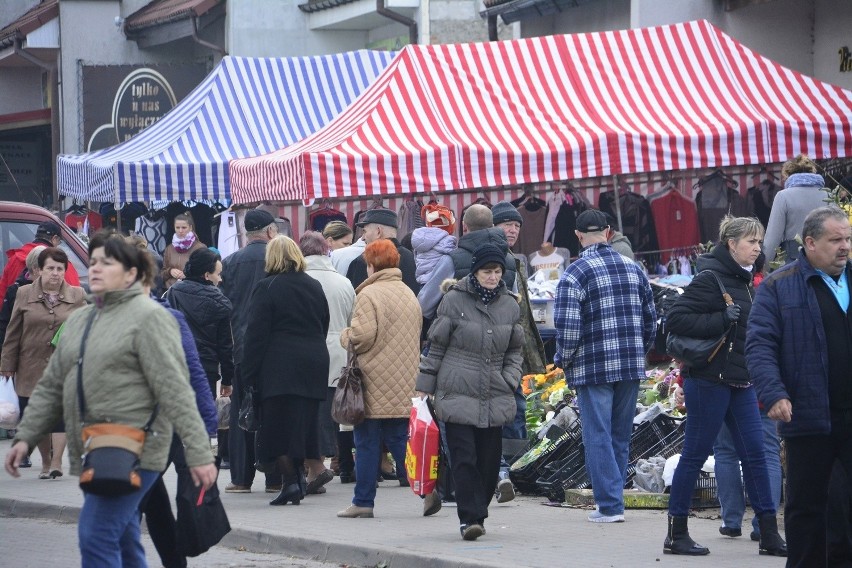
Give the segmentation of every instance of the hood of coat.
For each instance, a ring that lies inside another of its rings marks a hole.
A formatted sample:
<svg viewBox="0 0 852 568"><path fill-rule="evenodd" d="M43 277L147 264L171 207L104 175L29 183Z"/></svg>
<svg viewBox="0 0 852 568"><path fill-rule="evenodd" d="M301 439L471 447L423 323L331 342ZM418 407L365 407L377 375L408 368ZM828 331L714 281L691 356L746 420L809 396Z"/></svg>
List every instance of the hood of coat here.
<svg viewBox="0 0 852 568"><path fill-rule="evenodd" d="M478 298L478 294L471 284L469 277L465 277L460 279L448 278L442 281L439 288L444 295L452 289L473 294ZM519 298L504 286L500 286L500 295L507 294L517 299Z"/></svg>
<svg viewBox="0 0 852 568"><path fill-rule="evenodd" d="M358 293L366 287L372 284L382 282L393 282L395 281L402 282L402 271L398 268L388 268L376 272L369 276L365 281L360 284L356 290L356 294Z"/></svg>
<svg viewBox="0 0 852 568"><path fill-rule="evenodd" d="M313 270L320 271L326 271L337 272L333 265L330 257L323 255L311 255L305 257L306 263L306 270L309 271Z"/></svg>
<svg viewBox="0 0 852 568"><path fill-rule="evenodd" d="M457 238L449 234L443 229L435 227L422 227L414 230L412 234L411 243L415 254L422 254L434 250L440 253L447 254L451 252L457 248Z"/></svg>
<svg viewBox="0 0 852 568"><path fill-rule="evenodd" d="M97 309L102 309L107 310L131 300L138 296L143 295L141 283L137 281L132 284L128 288L119 290L113 290L106 292L101 296L93 294L89 294L87 298L88 302L95 305Z"/></svg>
<svg viewBox="0 0 852 568"><path fill-rule="evenodd" d="M711 269L719 273L726 274L743 279L746 283L751 282L752 278L752 274L741 266L736 262L726 246L722 244L718 244L713 247L710 253L702 254L696 261L696 267L698 271Z"/></svg>

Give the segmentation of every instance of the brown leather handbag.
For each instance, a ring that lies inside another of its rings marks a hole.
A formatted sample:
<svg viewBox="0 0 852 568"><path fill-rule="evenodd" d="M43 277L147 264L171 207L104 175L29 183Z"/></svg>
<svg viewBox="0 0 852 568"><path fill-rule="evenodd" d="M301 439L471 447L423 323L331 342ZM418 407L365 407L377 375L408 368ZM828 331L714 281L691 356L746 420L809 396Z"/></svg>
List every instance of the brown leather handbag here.
<svg viewBox="0 0 852 568"><path fill-rule="evenodd" d="M340 424L354 426L360 424L365 418L365 411L363 393L363 372L358 366L357 357L350 345L347 349L347 363L337 381L336 390L332 401L331 414L333 419Z"/></svg>

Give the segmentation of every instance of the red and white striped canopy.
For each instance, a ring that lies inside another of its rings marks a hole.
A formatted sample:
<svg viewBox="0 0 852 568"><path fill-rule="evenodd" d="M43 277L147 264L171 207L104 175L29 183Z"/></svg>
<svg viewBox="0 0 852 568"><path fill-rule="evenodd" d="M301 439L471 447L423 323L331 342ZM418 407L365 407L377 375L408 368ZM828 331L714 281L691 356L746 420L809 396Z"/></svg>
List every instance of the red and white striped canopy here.
<svg viewBox="0 0 852 568"><path fill-rule="evenodd" d="M640 172L778 162L802 152L814 158L852 156L852 92L785 68L754 52L703 20L679 24L634 30L550 36L498 42L405 47L380 76L349 108L318 132L295 144L267 155L230 161L229 170L233 197L236 203L452 190Z"/></svg>

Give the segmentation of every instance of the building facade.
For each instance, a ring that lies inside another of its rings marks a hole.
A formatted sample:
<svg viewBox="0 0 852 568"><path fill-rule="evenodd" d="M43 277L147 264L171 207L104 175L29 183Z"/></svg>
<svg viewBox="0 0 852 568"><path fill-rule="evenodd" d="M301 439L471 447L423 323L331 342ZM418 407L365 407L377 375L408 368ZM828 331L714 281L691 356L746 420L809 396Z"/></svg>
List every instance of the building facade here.
<svg viewBox="0 0 852 568"><path fill-rule="evenodd" d="M278 57L321 55L365 48L396 50L409 43L440 44L648 27L704 18L751 48L787 67L852 90L852 2L841 0L541 0L153 0L3 0L0 9L0 198L56 206L54 171L57 154L91 152L125 140L156 121L188 95L224 55Z"/></svg>

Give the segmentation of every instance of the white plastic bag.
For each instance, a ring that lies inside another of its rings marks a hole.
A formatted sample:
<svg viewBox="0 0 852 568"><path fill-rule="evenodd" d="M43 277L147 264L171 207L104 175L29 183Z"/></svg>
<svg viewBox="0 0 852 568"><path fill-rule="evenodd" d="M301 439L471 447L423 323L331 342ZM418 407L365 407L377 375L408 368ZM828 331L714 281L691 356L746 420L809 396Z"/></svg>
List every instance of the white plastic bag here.
<svg viewBox="0 0 852 568"><path fill-rule="evenodd" d="M15 429L20 419L20 409L18 397L14 388L14 383L11 377L0 377L0 428L9 429Z"/></svg>
<svg viewBox="0 0 852 568"><path fill-rule="evenodd" d="M635 488L646 492L657 493L662 493L666 486L663 480L663 473L666 460L663 456L655 456L648 459L638 459L633 482Z"/></svg>

